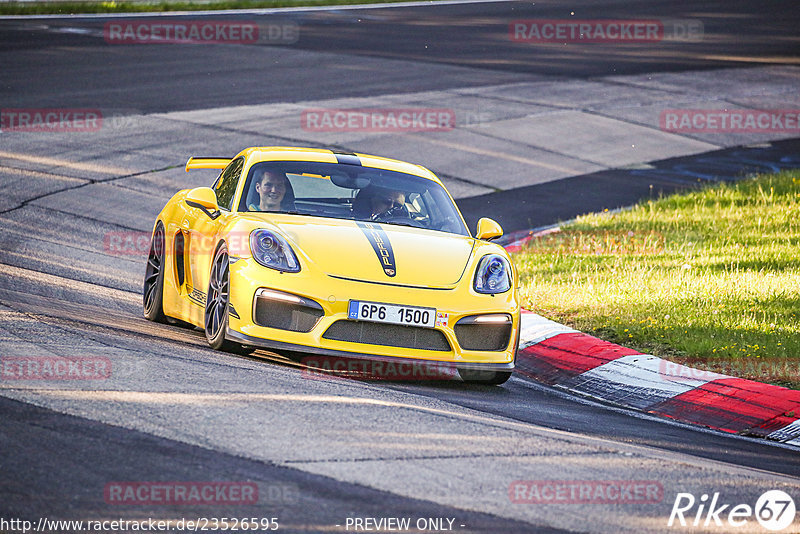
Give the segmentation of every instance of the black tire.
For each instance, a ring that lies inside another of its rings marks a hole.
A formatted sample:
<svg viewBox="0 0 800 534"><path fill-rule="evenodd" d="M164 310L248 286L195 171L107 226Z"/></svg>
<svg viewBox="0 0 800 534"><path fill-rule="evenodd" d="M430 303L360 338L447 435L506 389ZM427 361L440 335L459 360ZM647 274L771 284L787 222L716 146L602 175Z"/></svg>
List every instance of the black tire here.
<svg viewBox="0 0 800 534"><path fill-rule="evenodd" d="M512 371L489 371L468 369L458 368L458 372L463 381L469 383L492 385L499 385L504 383L512 376Z"/></svg>
<svg viewBox="0 0 800 534"><path fill-rule="evenodd" d="M149 251L143 287L143 314L145 318L151 321L163 323L167 319L163 311L163 290L165 266L165 234L163 225L159 222L154 230Z"/></svg>
<svg viewBox="0 0 800 534"><path fill-rule="evenodd" d="M226 245L222 242L215 253L209 278L209 285L207 293L204 320L204 329L207 340L210 346L215 349L244 355L252 353L255 349L251 347L242 345L225 339L225 334L227 329L229 308L229 258Z"/></svg>

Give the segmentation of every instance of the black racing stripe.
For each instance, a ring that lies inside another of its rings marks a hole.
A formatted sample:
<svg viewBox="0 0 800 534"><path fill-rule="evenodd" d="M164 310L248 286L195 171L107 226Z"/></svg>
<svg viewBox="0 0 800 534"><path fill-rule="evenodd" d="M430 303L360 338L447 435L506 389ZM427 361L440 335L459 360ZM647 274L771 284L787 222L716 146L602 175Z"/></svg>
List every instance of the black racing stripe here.
<svg viewBox="0 0 800 534"><path fill-rule="evenodd" d="M387 234L378 224L366 222L355 222L365 235L372 246L384 271L387 276L392 277L396 276L396 265L393 250Z"/></svg>
<svg viewBox="0 0 800 534"><path fill-rule="evenodd" d="M359 158L355 153L333 150L332 151L336 157L339 164L346 164L358 166L362 166L361 162Z"/></svg>

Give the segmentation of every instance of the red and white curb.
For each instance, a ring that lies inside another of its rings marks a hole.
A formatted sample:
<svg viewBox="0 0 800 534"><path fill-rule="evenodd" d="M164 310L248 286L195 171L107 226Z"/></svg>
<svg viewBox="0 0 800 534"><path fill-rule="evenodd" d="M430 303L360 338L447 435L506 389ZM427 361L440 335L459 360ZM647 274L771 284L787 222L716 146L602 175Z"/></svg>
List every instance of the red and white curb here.
<svg viewBox="0 0 800 534"><path fill-rule="evenodd" d="M523 311L520 342L516 363L516 372L541 382L632 409L726 432L758 437L800 446L800 391L691 368L598 339L527 311Z"/></svg>

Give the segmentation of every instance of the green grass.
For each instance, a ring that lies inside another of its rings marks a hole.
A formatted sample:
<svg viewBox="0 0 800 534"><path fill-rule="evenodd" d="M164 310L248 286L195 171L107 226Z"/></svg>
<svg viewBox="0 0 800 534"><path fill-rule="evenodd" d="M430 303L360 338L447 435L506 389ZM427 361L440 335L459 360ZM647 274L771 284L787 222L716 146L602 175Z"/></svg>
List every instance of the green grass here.
<svg viewBox="0 0 800 534"><path fill-rule="evenodd" d="M536 240L514 257L521 274L521 293L525 307L601 338L694 367L800 389L800 179L800 171L792 171L729 184L724 184L643 203L623 212L585 215L553 234Z"/></svg>
<svg viewBox="0 0 800 534"><path fill-rule="evenodd" d="M170 1L158 2L118 2L113 0L100 2L0 2L0 15L74 14L105 13L184 11L241 9L311 6L346 5L353 5L369 3L390 3L402 0L213 0L205 2L174 2Z"/></svg>

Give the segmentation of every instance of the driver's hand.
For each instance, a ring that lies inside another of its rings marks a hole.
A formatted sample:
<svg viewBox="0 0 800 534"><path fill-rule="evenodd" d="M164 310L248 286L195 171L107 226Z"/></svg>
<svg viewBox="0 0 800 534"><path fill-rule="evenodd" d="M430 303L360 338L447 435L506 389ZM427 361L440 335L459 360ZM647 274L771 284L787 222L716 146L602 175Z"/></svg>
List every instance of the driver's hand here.
<svg viewBox="0 0 800 534"><path fill-rule="evenodd" d="M378 214L374 214L371 218L371 220L376 221L383 219L388 219L401 217L406 218L411 217L408 211L404 205L395 205L387 210Z"/></svg>

